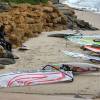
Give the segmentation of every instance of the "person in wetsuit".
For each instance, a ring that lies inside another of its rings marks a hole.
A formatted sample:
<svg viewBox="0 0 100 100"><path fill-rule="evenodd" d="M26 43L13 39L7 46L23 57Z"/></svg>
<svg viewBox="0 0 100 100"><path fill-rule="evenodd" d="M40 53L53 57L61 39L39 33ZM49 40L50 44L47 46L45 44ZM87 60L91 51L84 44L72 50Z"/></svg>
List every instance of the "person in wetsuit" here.
<svg viewBox="0 0 100 100"><path fill-rule="evenodd" d="M3 46L4 49L8 51L12 52L12 44L9 42L5 40L5 34L6 36L5 29L5 25L1 25L0 28L0 45Z"/></svg>

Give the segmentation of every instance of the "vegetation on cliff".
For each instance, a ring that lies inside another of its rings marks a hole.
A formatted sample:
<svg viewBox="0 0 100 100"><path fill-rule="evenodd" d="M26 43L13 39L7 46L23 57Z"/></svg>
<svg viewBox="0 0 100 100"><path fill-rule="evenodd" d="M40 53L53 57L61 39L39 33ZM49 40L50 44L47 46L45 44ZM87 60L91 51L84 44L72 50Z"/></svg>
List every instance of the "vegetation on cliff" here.
<svg viewBox="0 0 100 100"><path fill-rule="evenodd" d="M36 4L43 3L47 3L49 1L47 0L0 0L0 1L7 2L20 3L25 3Z"/></svg>

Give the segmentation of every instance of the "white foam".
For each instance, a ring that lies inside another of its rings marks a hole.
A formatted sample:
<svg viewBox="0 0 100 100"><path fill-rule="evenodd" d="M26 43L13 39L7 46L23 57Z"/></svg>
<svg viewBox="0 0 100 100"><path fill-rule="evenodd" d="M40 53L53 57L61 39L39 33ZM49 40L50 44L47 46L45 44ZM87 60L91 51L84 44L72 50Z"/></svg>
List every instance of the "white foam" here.
<svg viewBox="0 0 100 100"><path fill-rule="evenodd" d="M67 0L63 1L60 3L67 4L72 7L75 8L82 10L86 10L91 11L98 13L100 13L100 0Z"/></svg>

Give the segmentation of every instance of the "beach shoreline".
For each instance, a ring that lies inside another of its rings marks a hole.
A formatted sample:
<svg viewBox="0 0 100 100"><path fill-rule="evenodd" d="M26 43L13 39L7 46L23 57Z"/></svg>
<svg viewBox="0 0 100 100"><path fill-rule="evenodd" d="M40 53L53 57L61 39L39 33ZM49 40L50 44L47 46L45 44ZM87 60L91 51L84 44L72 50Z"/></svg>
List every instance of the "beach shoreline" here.
<svg viewBox="0 0 100 100"><path fill-rule="evenodd" d="M93 99L95 96L100 97L100 88L98 88L100 84L100 76L87 76L89 77L83 76L76 76L74 82L70 83L62 83L47 85L40 85L36 86L24 87L18 88L20 87L0 89L0 96L2 99L0 100L13 100L14 97L14 100L20 100L18 99L22 98L25 100L29 99L30 100L34 99L43 100L49 100L49 98L52 98L52 100L93 100L100 100L100 98L98 99ZM76 62L85 62L90 63L89 61L85 61L81 59L77 59L69 57L67 57L60 51L63 50L67 50L74 51L85 52L79 48L79 45L75 44L71 43L73 42L68 41L66 46L66 40L65 40L61 38L47 37L47 33L45 32L43 32L39 37L28 39L30 40L25 43L24 43L30 50L23 52L19 51L16 49L13 50L14 54L20 57L20 59L16 60L16 64L12 65L8 65L5 69L1 71L1 73L5 72L18 70L22 69L26 69L30 68L35 69L39 69L41 65L44 65L54 63ZM100 15L98 14L90 13L92 12L80 11L76 10L75 12L79 19L85 20L94 26L100 29ZM96 33L100 34L100 30L94 31L86 31L80 30L80 32L87 34L92 34ZM48 94L59 94L52 97L53 96L48 96ZM76 98L75 95L82 95L80 98ZM68 30L63 30L65 31L60 31L63 32L68 32ZM36 95L32 96L29 95L32 94L33 94L36 93ZM17 93L15 94L11 93L13 92ZM22 92L22 94L18 94L21 92ZM67 94L73 94L71 95L67 96L69 95ZM43 95L40 94L42 93ZM61 95L64 94L66 95ZM10 91L10 95L9 93ZM83 96L84 95L86 96ZM16 96L16 99L15 98Z"/></svg>
<svg viewBox="0 0 100 100"><path fill-rule="evenodd" d="M60 3L67 5L66 4L71 7L75 9L80 10L92 12L100 14L100 9L98 5L100 3L99 0L96 1L96 0L95 1L91 0L93 1L89 0L91 1L87 0L82 1L78 0L63 0L65 1L61 0L60 1Z"/></svg>

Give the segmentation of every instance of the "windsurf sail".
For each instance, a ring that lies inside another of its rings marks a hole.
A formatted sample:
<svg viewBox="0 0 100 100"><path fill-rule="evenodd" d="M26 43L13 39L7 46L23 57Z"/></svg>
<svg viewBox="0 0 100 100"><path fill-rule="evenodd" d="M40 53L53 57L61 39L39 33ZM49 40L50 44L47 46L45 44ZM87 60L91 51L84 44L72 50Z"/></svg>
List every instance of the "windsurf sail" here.
<svg viewBox="0 0 100 100"><path fill-rule="evenodd" d="M68 37L68 41L69 40L73 42L81 45L81 46L86 45L100 45L100 42L96 42L91 38L86 38L74 37Z"/></svg>
<svg viewBox="0 0 100 100"><path fill-rule="evenodd" d="M85 60L89 60L92 61L92 60L96 61L100 63L100 57L93 56L85 54L75 52L63 51L62 52L66 55L71 56L77 58L81 58Z"/></svg>
<svg viewBox="0 0 100 100"><path fill-rule="evenodd" d="M93 52L100 53L100 47L90 46L92 45L88 45L84 46L84 48Z"/></svg>
<svg viewBox="0 0 100 100"><path fill-rule="evenodd" d="M73 76L72 71L61 71L56 69L54 70L47 70L46 71L47 65L45 69L44 67L45 70L41 69L43 70L38 70L30 72L19 71L11 72L3 74L0 74L0 87L8 87L23 86L29 86L41 84L47 84L60 82L64 82L71 81L73 80Z"/></svg>
<svg viewBox="0 0 100 100"><path fill-rule="evenodd" d="M65 39L69 38L68 37L81 38L89 38L100 39L100 34L94 34L90 35L79 33L81 34L77 34L71 35L69 36L65 35Z"/></svg>
<svg viewBox="0 0 100 100"><path fill-rule="evenodd" d="M86 63L82 63L70 62L66 62L68 63L64 63L52 64L52 66L56 66L57 67L61 70L61 69L66 70L70 70L75 74L82 74L90 72L96 72L100 71L100 66L92 64Z"/></svg>

